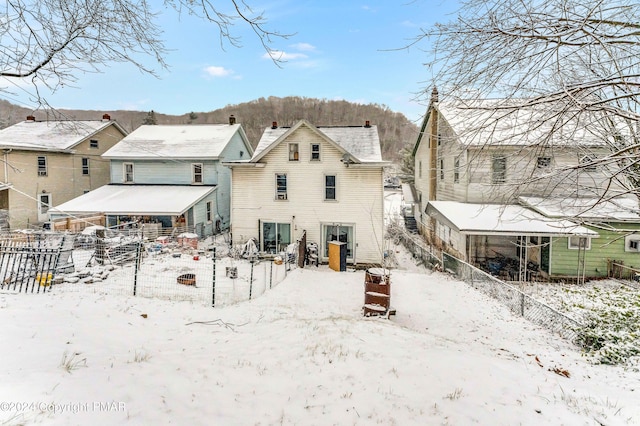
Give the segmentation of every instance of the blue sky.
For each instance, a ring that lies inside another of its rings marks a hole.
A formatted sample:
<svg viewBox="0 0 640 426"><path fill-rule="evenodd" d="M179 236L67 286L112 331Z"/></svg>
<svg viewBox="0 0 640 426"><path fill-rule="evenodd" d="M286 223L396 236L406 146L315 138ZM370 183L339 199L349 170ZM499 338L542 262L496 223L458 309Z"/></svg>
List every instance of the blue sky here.
<svg viewBox="0 0 640 426"><path fill-rule="evenodd" d="M130 64L113 64L104 68L102 73L81 75L74 87L66 87L53 94L43 93L51 105L58 108L89 109L108 112L119 109L154 111L169 114L209 111L229 105L271 96L297 96L326 99L343 99L351 102L384 104L394 111L402 112L411 120L419 121L427 103L414 100L417 93L431 83L431 75L423 63L429 59L426 52L418 48L398 51L420 32L420 28L427 28L437 21L449 20L458 2L451 0L375 0L357 1L319 0L315 1L287 0L260 1L248 0L258 10L263 10L269 29L295 34L287 40L276 40L272 47L282 52L286 61L279 68L267 57L259 41L248 28L239 24L233 29L242 39L243 48L220 44L217 28L198 19L166 11L159 17L166 45L171 51L166 59L170 68L160 71L160 78L142 74ZM15 97L6 99L15 103Z"/></svg>

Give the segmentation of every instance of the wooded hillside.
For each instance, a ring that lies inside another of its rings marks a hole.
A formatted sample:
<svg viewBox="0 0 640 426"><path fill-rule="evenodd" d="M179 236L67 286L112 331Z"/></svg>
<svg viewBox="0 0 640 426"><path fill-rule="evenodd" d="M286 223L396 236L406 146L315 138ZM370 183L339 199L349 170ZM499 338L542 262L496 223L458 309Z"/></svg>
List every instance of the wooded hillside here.
<svg viewBox="0 0 640 426"><path fill-rule="evenodd" d="M338 125L364 125L365 121L377 125L381 141L383 159L400 163L400 152L405 145L414 143L418 130L416 123L411 122L401 113L394 112L384 105L370 104L365 105L350 102L300 97L269 97L234 105L228 105L223 108L208 112L192 112L181 115L169 115L154 111L129 111L125 110L111 111L79 110L33 111L12 104L6 101L0 100L0 129L24 120L31 113L39 120L63 118L64 119L100 119L103 113L107 113L129 132L146 122L158 124L215 124L228 122L228 118L232 113L236 118L237 122L242 124L250 141L255 146L265 128L275 121L281 126L291 126L300 119L305 119L317 126Z"/></svg>

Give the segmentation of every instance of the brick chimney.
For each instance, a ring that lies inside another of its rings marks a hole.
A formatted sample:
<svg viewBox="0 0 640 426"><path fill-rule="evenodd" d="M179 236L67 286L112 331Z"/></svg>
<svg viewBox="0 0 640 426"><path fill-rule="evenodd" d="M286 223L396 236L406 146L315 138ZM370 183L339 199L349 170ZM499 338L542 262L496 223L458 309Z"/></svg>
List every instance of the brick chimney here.
<svg viewBox="0 0 640 426"><path fill-rule="evenodd" d="M110 121L111 119L110 115L108 113L104 113L102 117L102 121Z"/></svg>
<svg viewBox="0 0 640 426"><path fill-rule="evenodd" d="M273 121L272 123L272 127L270 128L275 129L278 127L278 126L276 121Z"/></svg>
<svg viewBox="0 0 640 426"><path fill-rule="evenodd" d="M236 119L234 115L233 114L229 116L229 125L233 125L236 124Z"/></svg>
<svg viewBox="0 0 640 426"><path fill-rule="evenodd" d="M370 122L371 121L367 120L365 122L365 127L367 128L371 127Z"/></svg>
<svg viewBox="0 0 640 426"><path fill-rule="evenodd" d="M35 122L35 117L33 115L29 115L26 117L26 121L29 122Z"/></svg>

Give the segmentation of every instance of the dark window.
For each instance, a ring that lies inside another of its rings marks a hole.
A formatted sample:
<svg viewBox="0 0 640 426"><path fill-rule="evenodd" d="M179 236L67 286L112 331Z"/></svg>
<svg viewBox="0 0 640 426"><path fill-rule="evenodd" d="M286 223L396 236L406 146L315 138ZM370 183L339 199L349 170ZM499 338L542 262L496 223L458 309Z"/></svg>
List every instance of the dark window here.
<svg viewBox="0 0 640 426"><path fill-rule="evenodd" d="M506 156L497 155L492 158L492 183L495 184L506 183Z"/></svg>
<svg viewBox="0 0 640 426"><path fill-rule="evenodd" d="M444 160L442 159L440 159L440 179L443 180L444 180L445 176L444 167Z"/></svg>
<svg viewBox="0 0 640 426"><path fill-rule="evenodd" d="M320 144L311 144L311 160L314 161L319 161L320 159Z"/></svg>
<svg viewBox="0 0 640 426"><path fill-rule="evenodd" d="M37 159L38 172L38 176L47 176L47 158L44 156L39 156Z"/></svg>
<svg viewBox="0 0 640 426"><path fill-rule="evenodd" d="M99 146L98 140L93 139L91 140L90 141L90 148L98 148Z"/></svg>
<svg viewBox="0 0 640 426"><path fill-rule="evenodd" d="M276 177L276 199L279 200L287 200L287 178L286 174L277 174Z"/></svg>
<svg viewBox="0 0 640 426"><path fill-rule="evenodd" d="M134 181L134 167L133 163L124 163L124 182L129 183L135 182Z"/></svg>
<svg viewBox="0 0 640 426"><path fill-rule="evenodd" d="M454 183L459 183L459 174L460 162L460 158L458 157L456 157L454 161Z"/></svg>
<svg viewBox="0 0 640 426"><path fill-rule="evenodd" d="M193 183L203 183L203 165L199 163L197 163L192 165L193 167Z"/></svg>
<svg viewBox="0 0 640 426"><path fill-rule="evenodd" d="M335 200L336 198L336 176L334 175L326 175L325 178L325 199L328 200Z"/></svg>
<svg viewBox="0 0 640 426"><path fill-rule="evenodd" d="M537 168L546 168L550 166L551 164L551 157L538 157L537 160Z"/></svg>
<svg viewBox="0 0 640 426"><path fill-rule="evenodd" d="M82 174L85 175L89 175L89 159L87 158L82 158Z"/></svg>

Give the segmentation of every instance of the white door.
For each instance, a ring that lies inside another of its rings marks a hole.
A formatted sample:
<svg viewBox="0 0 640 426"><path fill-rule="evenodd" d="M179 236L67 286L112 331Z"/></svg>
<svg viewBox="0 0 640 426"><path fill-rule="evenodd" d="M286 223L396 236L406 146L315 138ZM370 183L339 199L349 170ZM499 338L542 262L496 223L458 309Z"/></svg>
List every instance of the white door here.
<svg viewBox="0 0 640 426"><path fill-rule="evenodd" d="M43 193L38 195L38 222L45 222L49 220L48 210L52 205L52 195L49 193Z"/></svg>

